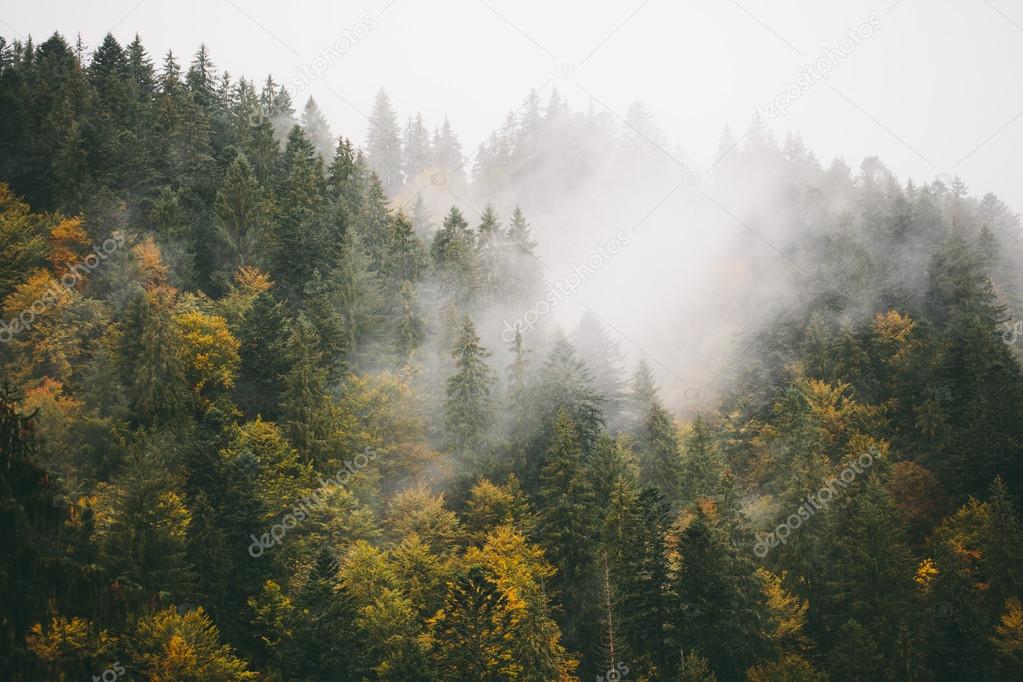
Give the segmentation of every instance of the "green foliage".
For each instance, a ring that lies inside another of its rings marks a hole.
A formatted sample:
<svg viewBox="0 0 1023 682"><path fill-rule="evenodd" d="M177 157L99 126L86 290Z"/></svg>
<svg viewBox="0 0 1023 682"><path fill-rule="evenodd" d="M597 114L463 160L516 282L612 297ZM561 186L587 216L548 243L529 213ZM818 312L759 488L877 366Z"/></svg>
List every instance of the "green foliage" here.
<svg viewBox="0 0 1023 682"><path fill-rule="evenodd" d="M779 249L815 282L789 281L759 261L740 259L734 270L794 292L792 306L762 309L767 324L744 324L736 356L691 424L663 400L644 359L626 388L619 345L596 314L585 315L571 338L510 323L545 295L532 229L514 200L541 207L559 203L589 167L614 167L619 179L656 165L644 136L657 135L647 111L635 105L617 136L603 115L571 112L557 93L544 106L535 91L477 151L470 179L456 131L446 120L431 137L421 116L409 117L404 137L384 92L373 107L365 156L347 137L333 138L323 111L309 98L298 121L290 92L270 77L261 85L219 72L205 45L182 67L170 51L155 65L138 36L126 46L105 35L91 51L56 34L41 43L0 40L0 371L16 389L0 392L0 679L83 679L119 665L132 680L573 680L630 668L626 680L980 680L1020 678L1023 583L1023 385L1011 311L1023 302L1017 216L995 196L971 197L962 181L901 185L877 158L866 159L855 174L840 160L823 169L794 135L780 148L758 130L724 142L720 185L750 186L748 171L776 184ZM807 498L867 451L874 462L809 514ZM92 244L118 247L72 287L60 286L67 267L88 256ZM426 178L487 206L476 222L462 198L444 214ZM755 539L794 515L801 523L763 556ZM25 330L12 323L39 300L47 306Z"/></svg>

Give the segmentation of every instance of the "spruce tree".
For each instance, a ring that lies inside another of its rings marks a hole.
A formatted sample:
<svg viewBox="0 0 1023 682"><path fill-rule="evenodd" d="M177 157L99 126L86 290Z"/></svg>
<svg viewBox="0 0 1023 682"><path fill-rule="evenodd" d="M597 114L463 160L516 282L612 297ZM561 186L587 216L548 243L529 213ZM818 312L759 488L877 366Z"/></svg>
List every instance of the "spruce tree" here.
<svg viewBox="0 0 1023 682"><path fill-rule="evenodd" d="M228 254L224 260L230 274L239 267L253 264L256 260L258 251L268 227L268 208L262 191L250 164L244 154L238 154L229 168L214 203L217 230L222 242L227 246Z"/></svg>
<svg viewBox="0 0 1023 682"><path fill-rule="evenodd" d="M379 177L384 191L388 196L392 196L398 192L402 185L402 161L400 133L395 112L388 96L384 90L379 90L369 117L369 125L367 133L367 152L368 162Z"/></svg>
<svg viewBox="0 0 1023 682"><path fill-rule="evenodd" d="M491 393L495 378L495 374L485 361L490 354L481 344L475 325L467 315L463 320L452 354L457 371L446 382L445 427L449 444L458 457L471 463L474 469L478 469L493 420L493 410Z"/></svg>
<svg viewBox="0 0 1023 682"><path fill-rule="evenodd" d="M563 629L568 643L574 647L587 643L591 647L596 640L590 638L599 631L598 586L596 567L599 519L591 481L583 459L583 451L578 426L563 409L555 419L550 443L544 454L537 490L538 527L537 533L549 559L558 571L552 584L559 595L567 616Z"/></svg>

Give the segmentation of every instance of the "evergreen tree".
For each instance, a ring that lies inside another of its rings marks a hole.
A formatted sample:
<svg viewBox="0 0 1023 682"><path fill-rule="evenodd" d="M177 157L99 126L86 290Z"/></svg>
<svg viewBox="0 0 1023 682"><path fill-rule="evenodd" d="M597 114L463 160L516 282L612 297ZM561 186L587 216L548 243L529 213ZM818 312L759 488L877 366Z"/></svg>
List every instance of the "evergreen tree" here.
<svg viewBox="0 0 1023 682"><path fill-rule="evenodd" d="M769 650L765 629L767 622L766 601L752 563L744 552L733 547L726 533L718 524L711 511L701 505L696 507L695 516L678 538L676 550L680 558L680 565L672 579L672 595L675 601L672 636L675 651L694 649L709 660L711 667L725 679L739 679L749 667Z"/></svg>
<svg viewBox="0 0 1023 682"><path fill-rule="evenodd" d="M369 119L369 127L367 133L367 157L369 163L380 179L384 192L389 196L396 194L402 186L402 154L400 133L395 112L385 91L380 90L377 95Z"/></svg>
<svg viewBox="0 0 1023 682"><path fill-rule="evenodd" d="M474 568L448 583L444 606L430 621L434 629L433 638L438 672L442 679L469 682L492 682L515 679L516 674L511 647L510 626L507 615L506 599L486 577L481 569Z"/></svg>
<svg viewBox="0 0 1023 682"><path fill-rule="evenodd" d="M691 432L686 439L684 449L685 454L681 471L683 499L693 501L701 497L710 497L719 490L722 474L719 450L713 433L702 417L698 416L693 424Z"/></svg>
<svg viewBox="0 0 1023 682"><path fill-rule="evenodd" d="M327 121L313 98L309 97L305 105L301 116L300 123L306 136L324 163L331 158L334 151L334 139Z"/></svg>
<svg viewBox="0 0 1023 682"><path fill-rule="evenodd" d="M283 306L268 292L263 292L256 297L239 330L241 366L236 392L238 401L251 415L262 414L268 417L278 414L282 380L290 369L288 343L290 323Z"/></svg>
<svg viewBox="0 0 1023 682"><path fill-rule="evenodd" d="M475 463L473 469L478 469L483 454L482 449L486 442L493 420L491 391L495 378L493 370L484 361L491 354L481 345L475 326L467 315L463 320L452 354L457 371L446 382L445 426L450 445L458 457Z"/></svg>
<svg viewBox="0 0 1023 682"><path fill-rule="evenodd" d="M571 338L580 358L587 366L592 377L595 390L602 396L605 421L612 433L618 432L622 425L621 413L624 383L621 365L623 358L618 342L612 338L605 325L594 313L586 311Z"/></svg>
<svg viewBox="0 0 1023 682"><path fill-rule="evenodd" d="M214 208L218 233L231 255L224 259L231 270L254 263L258 253L257 248L261 243L268 227L268 208L261 189L252 168L244 154L238 154L229 169L215 200Z"/></svg>
<svg viewBox="0 0 1023 682"><path fill-rule="evenodd" d="M598 590L596 567L598 528L598 518L593 490L584 462L579 429L566 411L562 410L555 421L550 444L545 452L537 489L538 535L549 559L558 571L553 584L569 617L562 627L570 645L592 644L599 627L599 613L596 609Z"/></svg>
<svg viewBox="0 0 1023 682"><path fill-rule="evenodd" d="M576 355L575 349L567 339L561 338L556 341L543 367L543 378L539 391L538 405L539 411L548 420L544 431L550 434L556 416L564 412L576 426L584 451L589 451L596 442L599 433L603 426L602 398L595 389L587 367Z"/></svg>
<svg viewBox="0 0 1023 682"><path fill-rule="evenodd" d="M672 620L668 591L668 569L665 537L669 526L668 504L663 495L653 488L646 488L640 494L626 517L623 552L624 564L619 571L622 608L621 631L630 651L630 666L667 675L674 660L674 654L668 645L667 624Z"/></svg>
<svg viewBox="0 0 1023 682"><path fill-rule="evenodd" d="M641 480L644 485L657 488L672 501L680 500L683 481L682 460L674 421L658 400L651 405L648 414L636 437L636 447L639 458Z"/></svg>
<svg viewBox="0 0 1023 682"><path fill-rule="evenodd" d="M435 130L432 148L433 166L441 169L451 181L462 177L464 160L461 145L446 116L444 122L439 131Z"/></svg>
<svg viewBox="0 0 1023 682"><path fill-rule="evenodd" d="M301 313L294 323L288 343L291 358L289 371L284 376L284 389L281 396L281 422L286 436L304 459L322 463L328 455L328 443L330 428L329 398L326 391L327 373L321 366L320 339L313 324Z"/></svg>
<svg viewBox="0 0 1023 682"><path fill-rule="evenodd" d="M402 169L406 180L410 182L418 178L421 173L429 167L431 155L429 135L423 123L421 114L417 112L415 119L410 116L405 129L402 147Z"/></svg>

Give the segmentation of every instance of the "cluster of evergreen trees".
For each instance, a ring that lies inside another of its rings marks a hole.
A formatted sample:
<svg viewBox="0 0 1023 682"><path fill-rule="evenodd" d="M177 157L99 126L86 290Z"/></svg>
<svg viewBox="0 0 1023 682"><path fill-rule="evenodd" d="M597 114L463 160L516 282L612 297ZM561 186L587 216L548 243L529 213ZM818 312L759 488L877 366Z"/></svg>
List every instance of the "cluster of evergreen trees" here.
<svg viewBox="0 0 1023 682"><path fill-rule="evenodd" d="M489 205L474 219L452 206L438 227L394 208L425 174L462 178L478 200L530 186L531 164L583 170L590 162L580 137L607 134L630 164L655 164L657 134L641 108L620 137L597 114L572 114L556 96L543 108L534 94L479 151L470 178L450 124L430 136L417 116L402 135L385 96L375 105L365 155L344 137L335 142L312 99L296 122L288 92L268 78L262 90L218 72L202 48L184 73L171 54L157 70L138 39L125 48L109 35L91 54L55 35L42 43L0 43L0 301L5 322L34 313L0 348L5 385L0 400L0 533L0 678L17 680L86 678L123 665L125 680L569 680L574 679L807 681L1013 679L1023 674L1023 468L1023 388L1016 348L1004 342L1004 323L1021 292L1018 219L995 197L971 198L962 183L901 186L879 162L869 158L854 177L841 161L824 170L795 138L781 148L755 133L721 162L720 175L737 186L768 176L786 233L785 255L813 273L817 284L739 347L720 402L689 424L674 418L646 361L626 380L623 353L595 315L567 336L545 327L500 345L501 312L526 310L543 287L530 228L520 209L503 218ZM776 526L847 462L870 450L876 463L764 558L754 554L758 533ZM108 238L121 245L70 289L59 278ZM288 515L288 531L256 557L249 547Z"/></svg>

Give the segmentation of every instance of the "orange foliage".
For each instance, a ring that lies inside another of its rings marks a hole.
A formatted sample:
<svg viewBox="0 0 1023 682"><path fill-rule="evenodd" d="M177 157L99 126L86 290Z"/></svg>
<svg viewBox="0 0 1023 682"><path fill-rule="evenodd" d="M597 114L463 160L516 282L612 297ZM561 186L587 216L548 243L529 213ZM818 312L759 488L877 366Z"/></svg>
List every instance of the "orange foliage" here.
<svg viewBox="0 0 1023 682"><path fill-rule="evenodd" d="M79 217L63 219L50 230L48 258L56 273L63 273L80 260L89 246L89 238Z"/></svg>
<svg viewBox="0 0 1023 682"><path fill-rule="evenodd" d="M161 251L153 237L149 234L142 243L136 245L132 250L136 263L140 270L145 288L150 289L165 286L167 282L169 270L163 261Z"/></svg>

